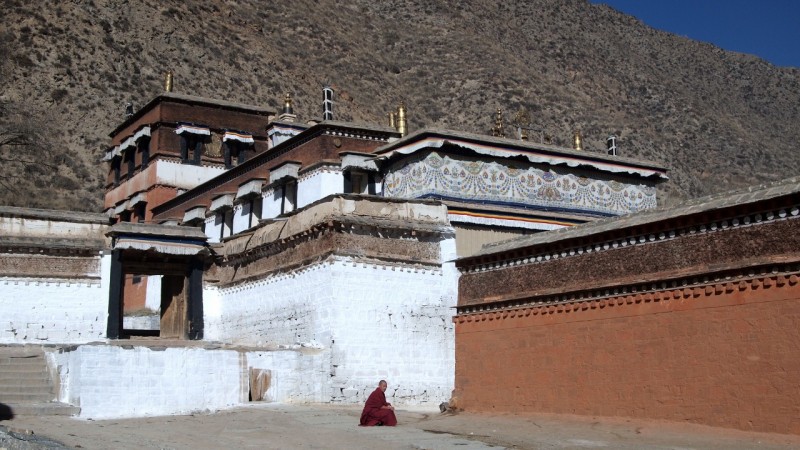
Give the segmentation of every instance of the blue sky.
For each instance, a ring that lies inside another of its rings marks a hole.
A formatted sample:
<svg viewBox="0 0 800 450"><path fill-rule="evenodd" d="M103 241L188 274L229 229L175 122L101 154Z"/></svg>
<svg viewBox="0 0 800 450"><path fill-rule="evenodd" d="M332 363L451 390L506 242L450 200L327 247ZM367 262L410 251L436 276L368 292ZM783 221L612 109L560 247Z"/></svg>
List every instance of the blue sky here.
<svg viewBox="0 0 800 450"><path fill-rule="evenodd" d="M800 0L589 0L593 3L603 3L625 13L636 17L649 26L697 40L711 43L723 49L756 55L778 66L787 66L800 67Z"/></svg>

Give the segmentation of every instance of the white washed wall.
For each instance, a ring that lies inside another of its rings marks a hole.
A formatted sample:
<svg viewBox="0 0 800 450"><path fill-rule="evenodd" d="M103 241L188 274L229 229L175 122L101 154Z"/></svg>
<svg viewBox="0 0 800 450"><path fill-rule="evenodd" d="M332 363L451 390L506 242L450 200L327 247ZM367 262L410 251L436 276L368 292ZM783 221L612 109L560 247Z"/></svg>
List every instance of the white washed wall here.
<svg viewBox="0 0 800 450"><path fill-rule="evenodd" d="M296 272L224 289L209 288L204 292L205 316L205 339L239 344L294 349L317 349L330 352L330 362L322 391L330 393L324 401L363 402L382 377L390 382L388 394L398 404L437 404L448 399L453 388L454 368L454 329L452 321L453 309L456 303L457 272L450 262L441 269L427 270L375 264L363 264L347 259L332 259ZM443 242L443 259L456 253L453 239ZM317 393L302 391L292 394L298 398L316 397Z"/></svg>
<svg viewBox="0 0 800 450"><path fill-rule="evenodd" d="M49 219L40 219L25 217L7 216L5 217L0 217L0 236L24 236L28 238L36 237L57 238L62 238L66 239L73 238L101 237L108 226L104 224L61 221Z"/></svg>
<svg viewBox="0 0 800 450"><path fill-rule="evenodd" d="M82 407L80 416L86 418L107 418L186 413L206 409L212 410L236 405L242 401L242 379L239 352L220 350L212 351L195 348L170 348L155 350L145 347L128 347L92 345L84 345L63 353L50 353L60 377L59 401Z"/></svg>
<svg viewBox="0 0 800 450"><path fill-rule="evenodd" d="M100 274L92 274L103 278L56 279L50 278L4 277L0 278L0 343L81 343L105 339L107 322L110 263L110 256L97 257L100 261Z"/></svg>
<svg viewBox="0 0 800 450"><path fill-rule="evenodd" d="M235 234L245 230L249 228L248 224L250 217L250 202L243 202L245 203L235 204L233 211L233 229L232 233ZM257 220L253 222L257 224Z"/></svg>
<svg viewBox="0 0 800 450"><path fill-rule="evenodd" d="M224 167L220 166L200 166L192 164L183 164L179 162L162 160L156 160L155 165L156 175L157 179L156 183L186 189L191 189L219 175L225 171Z"/></svg>
<svg viewBox="0 0 800 450"><path fill-rule="evenodd" d="M363 402L374 389L381 378L389 382L387 401L399 404L437 404L450 398L454 380L454 329L452 319L456 298L456 280L445 270L424 270L347 262L342 260L333 266L331 287L337 294L333 311L332 356L334 401Z"/></svg>
<svg viewBox="0 0 800 450"><path fill-rule="evenodd" d="M220 242L220 237L221 229L223 225L223 219L221 214L215 214L211 216L206 217L204 225L204 232L208 238L208 242L213 243Z"/></svg>
<svg viewBox="0 0 800 450"><path fill-rule="evenodd" d="M280 189L274 189L270 188L270 189L265 190L263 194L262 219L269 219L274 218L280 215L282 198Z"/></svg>
<svg viewBox="0 0 800 450"><path fill-rule="evenodd" d="M247 352L234 350L194 348L158 348L105 345L82 345L64 352L54 350L47 353L48 364L59 377L58 400L81 407L80 418L99 419L176 414L223 409L248 402L250 368L268 369L273 377L267 393L268 401L285 402L297 401L318 402L327 400L322 395L323 376L328 376L324 369L326 357L322 352L278 351ZM298 397L297 392L307 393Z"/></svg>
<svg viewBox="0 0 800 450"><path fill-rule="evenodd" d="M341 170L330 168L321 168L305 174L300 178L298 188L298 208L301 208L327 196L343 192L343 178Z"/></svg>
<svg viewBox="0 0 800 450"><path fill-rule="evenodd" d="M305 344L313 346L330 340L328 321L332 293L328 287L329 275L326 264L318 264L292 274L283 275L224 289L211 288L204 291L204 339L239 344L279 347L288 347Z"/></svg>
<svg viewBox="0 0 800 450"><path fill-rule="evenodd" d="M271 383L264 399L267 402L292 403L322 403L330 401L329 379L330 351L306 348L295 350L261 351L246 352L247 369L252 368L269 370L271 374Z"/></svg>
<svg viewBox="0 0 800 450"><path fill-rule="evenodd" d="M145 277L146 283L146 290L145 307L151 310L156 311L160 310L161 304L161 289L162 275L150 275Z"/></svg>

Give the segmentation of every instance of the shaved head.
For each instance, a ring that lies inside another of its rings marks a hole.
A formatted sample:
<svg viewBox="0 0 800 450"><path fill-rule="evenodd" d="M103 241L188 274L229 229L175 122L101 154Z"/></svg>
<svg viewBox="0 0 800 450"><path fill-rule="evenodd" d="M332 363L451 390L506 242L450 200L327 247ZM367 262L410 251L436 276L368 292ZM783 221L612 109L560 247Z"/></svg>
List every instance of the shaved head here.
<svg viewBox="0 0 800 450"><path fill-rule="evenodd" d="M378 386L381 390L385 392L388 386L387 382L384 380L380 380L379 382L379 386Z"/></svg>

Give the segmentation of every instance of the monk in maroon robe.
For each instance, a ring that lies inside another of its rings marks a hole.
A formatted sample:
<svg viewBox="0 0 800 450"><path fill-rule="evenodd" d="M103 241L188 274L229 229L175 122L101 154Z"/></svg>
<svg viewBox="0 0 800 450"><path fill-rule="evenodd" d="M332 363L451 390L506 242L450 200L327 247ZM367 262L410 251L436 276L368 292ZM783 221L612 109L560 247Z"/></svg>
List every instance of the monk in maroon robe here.
<svg viewBox="0 0 800 450"><path fill-rule="evenodd" d="M367 400L360 419L360 426L373 426L377 425L390 426L397 426L397 420L394 412L394 408L390 403L386 402L385 392L388 386L385 380L381 380L377 389L372 392Z"/></svg>

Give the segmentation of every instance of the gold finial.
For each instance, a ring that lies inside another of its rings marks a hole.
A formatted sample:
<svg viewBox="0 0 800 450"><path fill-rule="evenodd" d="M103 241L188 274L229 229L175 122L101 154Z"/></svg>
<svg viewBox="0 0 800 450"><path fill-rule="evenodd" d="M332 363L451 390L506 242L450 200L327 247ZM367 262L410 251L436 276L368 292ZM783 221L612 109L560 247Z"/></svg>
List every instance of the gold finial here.
<svg viewBox="0 0 800 450"><path fill-rule="evenodd" d="M495 125L490 129L492 136L499 137L505 137L505 134L503 124L503 119L502 110L499 108L497 108L495 118Z"/></svg>
<svg viewBox="0 0 800 450"><path fill-rule="evenodd" d="M402 101L398 107L397 114L397 129L401 136L401 137L406 135L408 130L407 129L406 109L404 104Z"/></svg>
<svg viewBox="0 0 800 450"><path fill-rule="evenodd" d="M397 129L396 117L396 113L394 112L389 112L388 114L389 122L389 126L394 129Z"/></svg>
<svg viewBox="0 0 800 450"><path fill-rule="evenodd" d="M581 133L580 130L576 130L574 136L573 142L573 146L575 150L583 150Z"/></svg>
<svg viewBox="0 0 800 450"><path fill-rule="evenodd" d="M290 93L286 93L284 99L283 115L284 114L293 114L292 101Z"/></svg>
<svg viewBox="0 0 800 450"><path fill-rule="evenodd" d="M165 92L172 92L173 90L173 72L170 70L168 70L165 75L165 82L164 86Z"/></svg>
<svg viewBox="0 0 800 450"><path fill-rule="evenodd" d="M515 114L515 124L519 131L519 139L525 141L529 140L528 130L529 132L531 121L531 117L527 110L523 107L520 107L519 111Z"/></svg>

